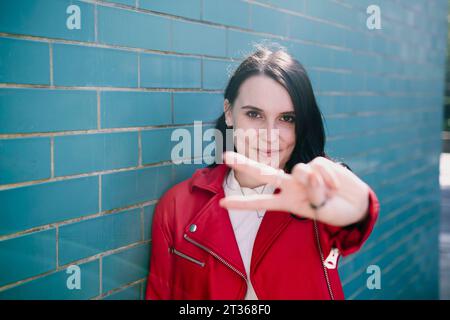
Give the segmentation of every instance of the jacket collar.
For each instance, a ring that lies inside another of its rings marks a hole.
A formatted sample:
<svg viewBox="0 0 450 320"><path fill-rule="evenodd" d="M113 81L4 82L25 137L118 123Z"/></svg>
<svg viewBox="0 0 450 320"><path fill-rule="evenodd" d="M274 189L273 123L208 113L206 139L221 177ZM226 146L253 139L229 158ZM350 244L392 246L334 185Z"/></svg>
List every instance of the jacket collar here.
<svg viewBox="0 0 450 320"><path fill-rule="evenodd" d="M230 169L226 164L218 164L212 168L204 168L197 170L192 177L190 183L191 192L194 192L196 188L207 190L213 193L210 199L199 211L185 228L185 234L200 244L212 251L245 275L245 269L227 210L219 205L219 200L225 196L223 188L223 181ZM281 232L292 220L292 216L287 212L267 210L262 221L257 233L253 249L251 264L251 272L253 274L264 254L277 238ZM196 228L192 233L190 226L195 224ZM280 189L278 188L274 190L274 194L279 193Z"/></svg>
<svg viewBox="0 0 450 320"><path fill-rule="evenodd" d="M190 191L192 192L195 187L202 189L208 190L212 192L217 193L221 191L222 187L222 183L225 177L231 168L224 164L217 164L215 167L209 168L208 167L196 170L190 181Z"/></svg>

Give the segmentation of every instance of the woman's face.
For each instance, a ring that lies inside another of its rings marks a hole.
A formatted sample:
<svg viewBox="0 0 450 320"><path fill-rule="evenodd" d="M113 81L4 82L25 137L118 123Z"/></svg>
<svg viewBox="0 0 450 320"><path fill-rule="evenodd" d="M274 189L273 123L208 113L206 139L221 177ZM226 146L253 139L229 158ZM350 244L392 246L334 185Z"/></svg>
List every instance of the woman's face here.
<svg viewBox="0 0 450 320"><path fill-rule="evenodd" d="M281 85L266 75L256 75L250 77L243 82L239 89L239 93L232 108L229 108L229 102L226 98L224 102L225 119L228 126L233 126L235 138L234 140L237 152L253 160L264 163L276 168L283 168L290 157L294 149L296 141L295 128L295 114L293 104L287 90Z"/></svg>

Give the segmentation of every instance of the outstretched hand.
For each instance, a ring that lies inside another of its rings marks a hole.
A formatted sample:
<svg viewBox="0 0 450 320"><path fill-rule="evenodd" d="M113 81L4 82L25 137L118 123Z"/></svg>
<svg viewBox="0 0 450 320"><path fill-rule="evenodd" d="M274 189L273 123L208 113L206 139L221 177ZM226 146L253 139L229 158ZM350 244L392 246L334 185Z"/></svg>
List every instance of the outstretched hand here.
<svg viewBox="0 0 450 320"><path fill-rule="evenodd" d="M367 214L369 201L368 194L369 186L348 169L324 157L316 157L307 164L299 163L294 166L291 174L287 174L283 170L274 168L270 166L250 159L241 154L228 151L223 154L224 163L238 172L242 171L249 175L260 184L270 184L281 190L276 194L270 194L242 196L229 196L220 200L220 205L228 209L273 210L289 212L301 217L311 218L335 226L346 226L361 221Z"/></svg>

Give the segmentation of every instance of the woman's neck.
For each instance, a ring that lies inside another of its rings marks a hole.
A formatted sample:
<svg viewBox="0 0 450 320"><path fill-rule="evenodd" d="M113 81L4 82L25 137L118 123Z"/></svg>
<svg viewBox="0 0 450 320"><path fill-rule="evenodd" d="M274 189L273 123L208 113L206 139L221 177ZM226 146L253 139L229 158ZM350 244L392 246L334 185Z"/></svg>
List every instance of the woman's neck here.
<svg viewBox="0 0 450 320"><path fill-rule="evenodd" d="M249 188L253 189L260 186L264 184L264 183L259 182L252 177L247 174L246 173L241 171L239 172L235 170L234 169L234 174L235 178L238 182L241 188Z"/></svg>
<svg viewBox="0 0 450 320"><path fill-rule="evenodd" d="M234 174L235 178L239 184L241 188L255 188L259 186L258 182L250 176L241 171L238 171L234 170Z"/></svg>

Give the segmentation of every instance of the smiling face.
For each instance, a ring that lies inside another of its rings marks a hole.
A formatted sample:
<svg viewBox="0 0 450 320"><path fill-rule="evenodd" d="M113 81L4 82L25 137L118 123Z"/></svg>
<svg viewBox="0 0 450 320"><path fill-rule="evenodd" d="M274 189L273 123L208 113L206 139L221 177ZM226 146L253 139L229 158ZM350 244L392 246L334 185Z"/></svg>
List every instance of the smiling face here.
<svg viewBox="0 0 450 320"><path fill-rule="evenodd" d="M271 78L265 75L256 75L250 77L243 82L239 89L239 93L231 109L227 98L224 102L225 120L228 126L233 126L235 137L235 144L237 152L253 160L267 164L277 168L284 168L286 163L290 158L295 146L296 141L295 128L295 116L294 107L288 92L284 87Z"/></svg>

